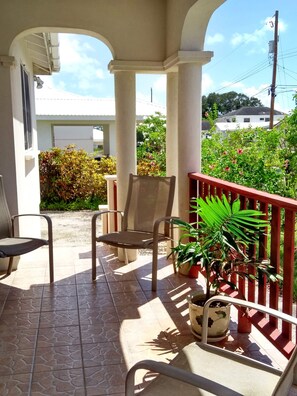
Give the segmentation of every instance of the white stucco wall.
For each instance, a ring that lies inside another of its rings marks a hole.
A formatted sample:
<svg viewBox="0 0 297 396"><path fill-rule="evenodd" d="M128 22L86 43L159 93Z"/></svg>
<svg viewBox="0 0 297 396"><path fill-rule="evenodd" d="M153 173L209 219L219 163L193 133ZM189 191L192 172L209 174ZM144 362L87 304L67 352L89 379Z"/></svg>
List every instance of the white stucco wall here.
<svg viewBox="0 0 297 396"><path fill-rule="evenodd" d="M246 122L243 120L248 119L250 120L247 122L268 122L270 118L270 115L238 115L235 117L236 121L234 122ZM285 116L286 115L274 115L274 122L277 122L282 120Z"/></svg>
<svg viewBox="0 0 297 396"><path fill-rule="evenodd" d="M38 122L37 120L38 140L38 149L41 151L45 151L49 149L54 145L53 141L52 130L52 126L50 122L48 121L43 120L39 120Z"/></svg>
<svg viewBox="0 0 297 396"><path fill-rule="evenodd" d="M12 214L21 213L38 213L40 201L39 174L37 143L37 134L35 116L34 118L35 110L32 64L22 40L15 42L12 47L12 54L15 58L15 65L11 71L11 80L12 92L15 99L13 102L13 123L14 133L12 137L14 141L15 156L14 157L16 177L17 199L16 205L9 200L10 210ZM23 108L21 86L21 64L24 65L29 77L30 89L30 101L31 105L33 134L32 139L32 149L25 150L24 130L23 121ZM27 235L40 236L40 220L31 217L30 219L22 218L20 222L20 234ZM9 180L5 180L5 186L8 191L10 185ZM11 176L14 180L14 170L11 166ZM6 173L5 179L10 179L7 173ZM3 145L9 144L2 141Z"/></svg>
<svg viewBox="0 0 297 396"><path fill-rule="evenodd" d="M54 132L56 128L60 128L67 127L67 129L73 126L75 128L86 128L91 130L95 125L99 125L103 127L104 137L104 154L112 156L116 156L115 129L115 121L113 120L100 122L95 120L90 126L82 125L78 125L79 121L68 121L66 124L65 120L62 126L62 120L37 120L38 140L38 150L43 151L49 150L56 145L57 145L54 138ZM89 152L93 152L93 147L89 144L84 147L80 146L80 148L84 148ZM73 144L79 143L74 139L70 139L70 141L64 143ZM57 147L63 147L59 143ZM82 124L84 121L81 121Z"/></svg>
<svg viewBox="0 0 297 396"><path fill-rule="evenodd" d="M74 126L54 126L53 131L53 139L55 147L65 148L69 145L74 144L77 149L83 149L89 153L93 153L93 126L78 126L72 125Z"/></svg>

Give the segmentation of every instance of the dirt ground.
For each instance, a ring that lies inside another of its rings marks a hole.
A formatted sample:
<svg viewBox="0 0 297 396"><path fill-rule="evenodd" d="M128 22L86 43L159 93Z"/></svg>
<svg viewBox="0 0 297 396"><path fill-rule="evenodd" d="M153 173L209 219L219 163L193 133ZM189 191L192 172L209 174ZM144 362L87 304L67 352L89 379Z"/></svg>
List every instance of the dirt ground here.
<svg viewBox="0 0 297 396"><path fill-rule="evenodd" d="M94 212L92 211L82 211L70 212L43 212L51 217L53 224L53 233L54 243L56 247L58 245L63 246L76 246L83 245L91 243L91 218ZM42 236L45 232L46 223L42 221ZM99 220L98 224L101 226L101 221Z"/></svg>
<svg viewBox="0 0 297 396"><path fill-rule="evenodd" d="M91 219L95 211L79 211L73 212L69 211L65 212L41 212L50 216L53 224L53 230L54 246L76 246L91 245ZM166 243L159 243L159 254L166 254ZM46 239L46 223L45 220L42 224L42 236ZM97 235L101 234L101 221L98 217L97 222ZM140 255L144 255L151 254L152 250L149 249L145 250L139 250Z"/></svg>

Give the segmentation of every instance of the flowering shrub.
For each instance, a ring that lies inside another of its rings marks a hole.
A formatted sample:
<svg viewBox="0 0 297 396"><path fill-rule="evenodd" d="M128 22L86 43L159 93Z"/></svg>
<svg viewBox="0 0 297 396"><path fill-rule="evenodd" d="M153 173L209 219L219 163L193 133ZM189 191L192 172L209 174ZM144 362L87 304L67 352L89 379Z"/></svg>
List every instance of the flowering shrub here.
<svg viewBox="0 0 297 396"><path fill-rule="evenodd" d="M210 139L203 139L202 146L202 172L208 175L271 193L279 194L285 196L292 196L292 191L287 189L287 181L286 164L283 150L282 148L285 142L283 133L280 129L266 130L257 127L256 129L249 129L230 131L223 135L222 132L212 132Z"/></svg>
<svg viewBox="0 0 297 396"><path fill-rule="evenodd" d="M56 203L72 204L77 201L82 201L93 202L96 208L99 202L106 202L106 181L103 176L109 173L115 173L115 161L110 158L102 158L100 162L96 161L85 150L77 150L72 144L65 149L55 147L52 150L41 152L39 158L40 163L39 167L40 171L40 184L42 207L47 207Z"/></svg>
<svg viewBox="0 0 297 396"><path fill-rule="evenodd" d="M141 123L137 127L137 155L138 167L137 165L138 174L143 175L165 175L166 171L166 117L157 112L156 114L148 117Z"/></svg>

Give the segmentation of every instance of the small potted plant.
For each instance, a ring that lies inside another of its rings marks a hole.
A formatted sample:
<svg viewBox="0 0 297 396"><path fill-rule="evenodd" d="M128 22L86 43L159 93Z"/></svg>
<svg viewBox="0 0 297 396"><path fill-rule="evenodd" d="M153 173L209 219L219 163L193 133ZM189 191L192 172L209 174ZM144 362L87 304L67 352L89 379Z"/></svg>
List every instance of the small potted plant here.
<svg viewBox="0 0 297 396"><path fill-rule="evenodd" d="M261 219L263 213L257 210L249 209L240 209L240 200L235 200L231 205L223 194L222 198L212 196L206 199L198 198L193 201L192 208L199 217L199 221L193 224L175 218L174 222L182 232L179 242L171 251L175 256L176 267L199 265L205 280L205 288L204 293L194 292L189 296L189 311L192 330L194 334L200 336L203 313L203 305L211 296L220 292L220 287L227 284L236 290L236 286L232 281L232 273L254 282L260 272L266 275L268 280L277 281L282 278L274 273L274 269L267 260L259 262L249 258L246 252L249 245L259 241L259 233L263 233L269 224L267 220ZM210 316L208 333L211 340L216 341L227 337L230 318L230 307L214 307L214 317ZM248 271L251 266L256 267L256 276Z"/></svg>

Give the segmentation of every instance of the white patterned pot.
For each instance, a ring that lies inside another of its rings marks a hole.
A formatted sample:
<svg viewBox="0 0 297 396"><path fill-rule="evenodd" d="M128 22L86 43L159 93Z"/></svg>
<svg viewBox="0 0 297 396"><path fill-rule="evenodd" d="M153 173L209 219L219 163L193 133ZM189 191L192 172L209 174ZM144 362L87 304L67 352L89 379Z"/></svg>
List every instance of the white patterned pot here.
<svg viewBox="0 0 297 396"><path fill-rule="evenodd" d="M221 340L228 336L229 332L230 316L231 307L229 303L228 305L222 305L215 307L210 307L209 311L208 330L208 342L216 342ZM191 324L191 328L193 333L196 337L200 339L201 335L203 314L203 306L197 305L196 302L205 300L205 295L197 292L192 292L188 297L189 311L189 315Z"/></svg>

